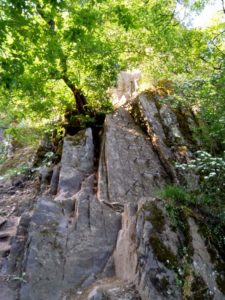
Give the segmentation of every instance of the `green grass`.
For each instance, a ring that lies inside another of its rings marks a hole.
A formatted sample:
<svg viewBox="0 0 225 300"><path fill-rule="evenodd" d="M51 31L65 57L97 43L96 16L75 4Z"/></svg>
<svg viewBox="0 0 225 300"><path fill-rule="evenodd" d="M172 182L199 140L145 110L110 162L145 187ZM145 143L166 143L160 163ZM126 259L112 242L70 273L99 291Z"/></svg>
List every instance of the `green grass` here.
<svg viewBox="0 0 225 300"><path fill-rule="evenodd" d="M167 185L161 189L157 194L160 198L168 199L174 201L172 202L176 202L184 204L194 204L196 200L194 196L186 191L185 190L183 187L176 185Z"/></svg>

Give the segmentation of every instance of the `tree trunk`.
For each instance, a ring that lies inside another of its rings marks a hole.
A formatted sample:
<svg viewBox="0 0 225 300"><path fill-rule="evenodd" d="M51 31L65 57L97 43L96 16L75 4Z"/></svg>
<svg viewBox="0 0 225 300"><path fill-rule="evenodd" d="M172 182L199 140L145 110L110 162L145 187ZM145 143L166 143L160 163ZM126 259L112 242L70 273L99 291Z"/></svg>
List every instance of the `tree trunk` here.
<svg viewBox="0 0 225 300"><path fill-rule="evenodd" d="M78 111L78 113L84 114L86 111L86 107L84 106L88 103L86 103L86 99L82 92L78 89L77 90L74 86L73 94L74 94L76 108Z"/></svg>
<svg viewBox="0 0 225 300"><path fill-rule="evenodd" d="M62 78L66 85L69 87L73 94L74 95L75 105L78 112L78 113L83 114L85 114L86 110L86 109L85 105L87 104L86 99L81 90L80 90L70 81L68 77L64 74L64 76Z"/></svg>
<svg viewBox="0 0 225 300"><path fill-rule="evenodd" d="M77 88L76 87L70 80L67 74L67 58L63 51L63 49L59 46L60 51L61 53L60 60L63 71L62 72L62 76L61 78L70 89L72 92L74 96L75 102L75 106L77 110L77 112L81 114L85 114L86 110L85 104L86 105L87 104L86 99L81 90ZM48 19L48 18L44 13L42 8L38 3L37 7L37 11L40 16L46 21L49 27L49 28L54 35L56 35L55 25L55 21L52 19Z"/></svg>

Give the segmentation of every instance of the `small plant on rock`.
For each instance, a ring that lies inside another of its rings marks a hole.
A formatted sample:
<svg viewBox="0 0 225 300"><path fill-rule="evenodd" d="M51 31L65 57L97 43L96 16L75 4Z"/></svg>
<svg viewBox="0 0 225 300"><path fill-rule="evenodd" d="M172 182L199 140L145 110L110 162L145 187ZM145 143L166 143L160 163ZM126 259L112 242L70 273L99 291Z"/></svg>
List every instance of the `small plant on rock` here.
<svg viewBox="0 0 225 300"><path fill-rule="evenodd" d="M198 183L199 194L204 194L206 202L212 200L215 204L215 199L217 202L217 204L221 203L225 196L225 157L214 157L209 153L205 151L197 151L196 154L197 155L196 159L192 160L187 164L177 164L176 167L183 172L184 176L187 174L191 174L198 177Z"/></svg>

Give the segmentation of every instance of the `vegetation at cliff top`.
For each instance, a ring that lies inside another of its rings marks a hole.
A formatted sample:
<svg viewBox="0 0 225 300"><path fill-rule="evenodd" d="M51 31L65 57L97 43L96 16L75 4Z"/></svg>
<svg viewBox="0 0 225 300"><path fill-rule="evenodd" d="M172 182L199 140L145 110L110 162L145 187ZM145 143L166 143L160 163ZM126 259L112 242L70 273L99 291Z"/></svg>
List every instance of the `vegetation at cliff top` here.
<svg viewBox="0 0 225 300"><path fill-rule="evenodd" d="M206 145L213 139L212 151L219 152L224 148L225 125L224 112L225 46L224 41L225 27L223 19L223 7L221 1L221 16L210 26L204 29L187 27L179 17L176 10L178 2L174 0L147 1L143 0L133 0L129 1L119 0L81 0L77 1L69 0L2 0L0 4L0 106L1 126L11 127L11 133L17 134L17 128L23 124L27 127L44 127L49 120L57 120L67 110L76 109L78 115L88 116L95 111L107 111L111 108L106 89L115 84L116 76L121 70L139 68L143 74L143 81L149 83L161 79L171 80L175 84L173 92L167 100L177 105L188 104L197 106L199 110L199 116L205 123L202 137ZM204 0L192 1L182 0L178 3L192 11L198 12L210 1Z"/></svg>

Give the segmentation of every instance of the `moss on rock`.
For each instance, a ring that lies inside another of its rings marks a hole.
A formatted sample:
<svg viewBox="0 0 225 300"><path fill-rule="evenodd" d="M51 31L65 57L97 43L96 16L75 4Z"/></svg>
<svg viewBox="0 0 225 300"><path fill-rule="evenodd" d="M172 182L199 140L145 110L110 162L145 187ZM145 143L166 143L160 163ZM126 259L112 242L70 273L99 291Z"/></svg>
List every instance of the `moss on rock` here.
<svg viewBox="0 0 225 300"><path fill-rule="evenodd" d="M155 276L153 277L150 278L150 279L152 283L159 293L165 296L168 296L168 290L170 286L170 283L168 277L164 276L160 278L159 278Z"/></svg>
<svg viewBox="0 0 225 300"><path fill-rule="evenodd" d="M188 298L191 300L212 300L214 297L212 293L208 288L203 278L199 275L194 274L194 276L191 285L191 293L192 293L191 297Z"/></svg>
<svg viewBox="0 0 225 300"><path fill-rule="evenodd" d="M216 282L218 287L221 292L225 295L225 276L223 275L218 275L216 278Z"/></svg>
<svg viewBox="0 0 225 300"><path fill-rule="evenodd" d="M225 262L221 261L220 262L218 261L215 268L217 272L218 276L217 274L216 281L217 285L220 291L225 295Z"/></svg>
<svg viewBox="0 0 225 300"><path fill-rule="evenodd" d="M195 142L193 138L193 134L188 124L188 115L184 114L182 110L179 108L177 109L172 109L172 110L175 114L179 125L179 129L181 130L183 136L189 141L192 146L193 144L194 146Z"/></svg>
<svg viewBox="0 0 225 300"><path fill-rule="evenodd" d="M172 251L172 250L165 246L158 236L156 234L152 234L150 237L149 241L155 254L158 260L162 263L168 268L173 270L177 270L178 268L178 261L176 256Z"/></svg>
<svg viewBox="0 0 225 300"><path fill-rule="evenodd" d="M145 203L143 207L144 210L147 211L148 216L145 217L145 220L149 221L153 226L155 230L159 233L161 233L164 229L165 223L165 219L163 213L160 208L158 208L156 204L152 202Z"/></svg>

